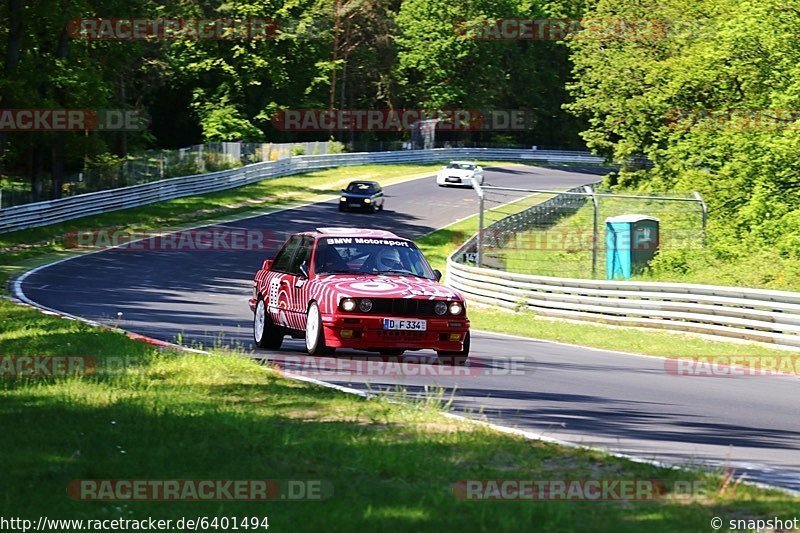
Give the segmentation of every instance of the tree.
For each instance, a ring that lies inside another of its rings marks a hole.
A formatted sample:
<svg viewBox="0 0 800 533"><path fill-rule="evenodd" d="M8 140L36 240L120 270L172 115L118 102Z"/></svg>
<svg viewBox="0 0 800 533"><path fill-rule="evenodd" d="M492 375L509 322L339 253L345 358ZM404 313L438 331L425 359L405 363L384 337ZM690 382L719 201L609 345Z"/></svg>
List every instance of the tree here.
<svg viewBox="0 0 800 533"><path fill-rule="evenodd" d="M800 42L785 38L800 31L800 5L769 0L756 4L724 0L649 2L629 0L600 0L588 16L663 20L665 32L650 39L579 40L571 41L576 81L570 88L576 100L569 109L587 118L590 126L583 134L590 147L622 163L633 155L645 155L655 164L651 170L622 171L620 183L650 188L699 190L710 204L712 241L719 253L747 254L759 246L774 248L784 255L800 257L797 236L800 232L800 137L797 133L800 96Z"/></svg>

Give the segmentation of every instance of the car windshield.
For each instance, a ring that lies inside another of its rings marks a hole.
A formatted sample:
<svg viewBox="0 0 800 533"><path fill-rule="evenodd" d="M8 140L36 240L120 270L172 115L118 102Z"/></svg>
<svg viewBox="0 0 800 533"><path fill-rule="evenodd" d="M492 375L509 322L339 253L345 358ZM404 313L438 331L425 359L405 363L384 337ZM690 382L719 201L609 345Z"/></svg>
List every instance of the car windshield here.
<svg viewBox="0 0 800 533"><path fill-rule="evenodd" d="M350 183L347 188L348 193L349 192L367 194L374 192L374 188L372 184L364 183Z"/></svg>
<svg viewBox="0 0 800 533"><path fill-rule="evenodd" d="M470 170L474 170L474 165L472 164L460 163L450 163L447 168L453 169Z"/></svg>
<svg viewBox="0 0 800 533"><path fill-rule="evenodd" d="M433 271L419 249L411 242L399 239L382 238L336 237L334 238L323 238L318 241L314 262L315 272L319 274L360 274L364 275L395 274L435 279Z"/></svg>

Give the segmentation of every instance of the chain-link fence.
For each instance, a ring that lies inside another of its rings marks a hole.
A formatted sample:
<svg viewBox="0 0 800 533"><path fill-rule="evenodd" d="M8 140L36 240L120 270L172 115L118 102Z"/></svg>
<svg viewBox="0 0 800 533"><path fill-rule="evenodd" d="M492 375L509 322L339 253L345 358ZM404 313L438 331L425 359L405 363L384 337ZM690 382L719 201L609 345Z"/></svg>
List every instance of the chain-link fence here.
<svg viewBox="0 0 800 533"><path fill-rule="evenodd" d="M96 163L80 172L70 174L65 178L61 192L62 197L141 184L163 179L237 168L252 163L272 161L300 155L318 155L343 152L343 145L337 142L257 143L217 142L191 146L176 150L150 150L139 156L109 161L104 164ZM37 199L31 189L31 184L25 181L8 179L0 180L0 208L29 203L49 198L53 185L47 180L40 184L42 192Z"/></svg>
<svg viewBox="0 0 800 533"><path fill-rule="evenodd" d="M606 218L624 215L642 215L658 218L660 234L652 246L661 251L703 247L705 237L705 205L699 195L670 193L641 195L621 194L581 187L562 192L494 187L477 188L481 201L480 225L482 229L466 249L465 255L458 260L509 272L561 277L590 278L604 278L606 274Z"/></svg>

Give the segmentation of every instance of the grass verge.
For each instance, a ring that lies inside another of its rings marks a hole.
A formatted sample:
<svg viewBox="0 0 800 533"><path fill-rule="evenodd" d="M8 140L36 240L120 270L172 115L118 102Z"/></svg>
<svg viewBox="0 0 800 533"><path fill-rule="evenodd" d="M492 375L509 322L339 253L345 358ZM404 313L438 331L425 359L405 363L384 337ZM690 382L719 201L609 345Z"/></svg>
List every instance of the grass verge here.
<svg viewBox="0 0 800 533"><path fill-rule="evenodd" d="M473 305L469 310L472 327L477 329L610 350L673 358L689 358L723 356L770 356L786 358L787 354L785 350L774 349L759 344L718 341L696 336L657 331L641 328L626 328L583 322L556 320L538 316L533 312L525 311L514 312Z"/></svg>

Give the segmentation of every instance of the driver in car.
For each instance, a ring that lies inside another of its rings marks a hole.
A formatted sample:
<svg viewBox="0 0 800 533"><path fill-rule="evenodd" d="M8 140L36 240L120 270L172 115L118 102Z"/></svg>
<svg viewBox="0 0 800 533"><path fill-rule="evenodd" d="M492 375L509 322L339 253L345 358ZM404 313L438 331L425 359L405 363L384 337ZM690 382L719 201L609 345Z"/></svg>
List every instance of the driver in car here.
<svg viewBox="0 0 800 533"><path fill-rule="evenodd" d="M387 271L409 271L402 262L399 250L394 248L381 248L376 261L377 267L380 272Z"/></svg>

